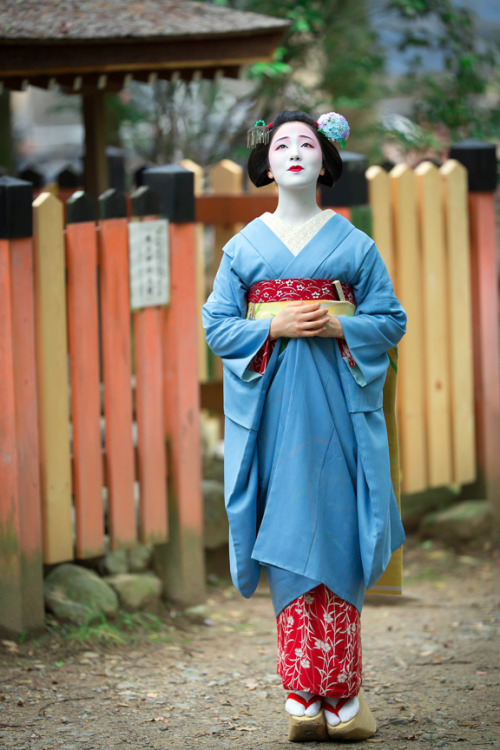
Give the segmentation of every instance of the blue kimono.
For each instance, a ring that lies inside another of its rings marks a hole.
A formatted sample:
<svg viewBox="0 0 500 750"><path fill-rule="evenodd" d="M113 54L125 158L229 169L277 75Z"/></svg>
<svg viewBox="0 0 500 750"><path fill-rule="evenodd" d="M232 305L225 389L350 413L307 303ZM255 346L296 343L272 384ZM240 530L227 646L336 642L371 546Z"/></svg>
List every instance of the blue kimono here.
<svg viewBox="0 0 500 750"><path fill-rule="evenodd" d="M208 345L224 363L225 460L225 497L230 529L229 549L232 581L243 596L250 597L258 585L261 565L266 571L276 615L295 598L321 583L361 611L365 591L381 577L393 551L404 542L404 533L391 482L387 435L382 406L383 389L389 360L387 353L405 333L406 315L395 295L387 271L372 239L335 213L295 257L261 218L254 220L228 242L209 298L202 311ZM358 367L350 368L344 361L334 338L292 338L284 349L277 344L262 376L247 367L268 337L271 319L246 320L247 292L252 284L265 280L290 278L336 279L352 285L356 301L356 315L342 318L344 337Z"/></svg>

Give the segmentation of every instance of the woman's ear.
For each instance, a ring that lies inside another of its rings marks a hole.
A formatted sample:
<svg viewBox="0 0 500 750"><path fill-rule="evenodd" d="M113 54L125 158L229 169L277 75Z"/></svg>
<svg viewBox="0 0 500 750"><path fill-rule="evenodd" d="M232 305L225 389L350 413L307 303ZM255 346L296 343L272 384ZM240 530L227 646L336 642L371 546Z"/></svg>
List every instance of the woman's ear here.
<svg viewBox="0 0 500 750"><path fill-rule="evenodd" d="M267 176L270 178L268 179L274 180L274 177L272 172L270 168L268 168L267 171Z"/></svg>
<svg viewBox="0 0 500 750"><path fill-rule="evenodd" d="M326 170L323 164L322 167L320 171L320 175L323 176L326 172Z"/></svg>

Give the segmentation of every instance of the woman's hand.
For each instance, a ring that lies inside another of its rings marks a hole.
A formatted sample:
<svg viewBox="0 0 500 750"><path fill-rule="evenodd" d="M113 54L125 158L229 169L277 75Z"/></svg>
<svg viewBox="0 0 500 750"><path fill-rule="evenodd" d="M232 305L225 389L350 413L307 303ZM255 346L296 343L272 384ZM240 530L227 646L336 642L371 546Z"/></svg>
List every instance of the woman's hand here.
<svg viewBox="0 0 500 750"><path fill-rule="evenodd" d="M339 318L335 316L328 316L328 319L325 330L319 333L318 336L323 337L344 338L343 328L341 322Z"/></svg>
<svg viewBox="0 0 500 750"><path fill-rule="evenodd" d="M271 340L283 337L291 338L308 337L332 337L336 338L343 337L343 330L339 318L330 316L326 308L321 308L321 302L307 304L301 301L291 302L285 307L273 318L270 328L270 336Z"/></svg>
<svg viewBox="0 0 500 750"><path fill-rule="evenodd" d="M282 337L293 338L321 336L325 337L342 336L342 330L337 318L330 317L326 308L320 308L320 301L309 304L300 301L290 303L285 307L273 318L270 328L270 336L271 340Z"/></svg>

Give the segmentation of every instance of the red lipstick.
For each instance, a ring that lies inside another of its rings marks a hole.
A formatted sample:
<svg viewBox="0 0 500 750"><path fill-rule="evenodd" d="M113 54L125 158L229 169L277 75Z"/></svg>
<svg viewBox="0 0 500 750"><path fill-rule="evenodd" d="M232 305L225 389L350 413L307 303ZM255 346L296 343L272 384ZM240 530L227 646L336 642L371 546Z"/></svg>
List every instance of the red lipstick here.
<svg viewBox="0 0 500 750"><path fill-rule="evenodd" d="M302 171L303 169L303 167L302 167L298 165L290 167L288 171L297 172Z"/></svg>

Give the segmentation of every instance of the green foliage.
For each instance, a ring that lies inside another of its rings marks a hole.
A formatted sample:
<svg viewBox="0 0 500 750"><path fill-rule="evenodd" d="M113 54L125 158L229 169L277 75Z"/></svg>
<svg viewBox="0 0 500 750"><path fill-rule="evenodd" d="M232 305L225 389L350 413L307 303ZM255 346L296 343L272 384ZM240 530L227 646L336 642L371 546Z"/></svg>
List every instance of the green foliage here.
<svg viewBox="0 0 500 750"><path fill-rule="evenodd" d="M390 0L388 5L405 23L400 49L414 51L405 88L416 97L414 116L418 123L429 129L445 128L447 139L456 140L466 137L473 137L481 139L497 138L500 131L500 42L481 39L478 34L475 14L466 8L457 6L450 0ZM423 55L429 51L435 51L441 54L444 62L444 73L438 74L424 72Z"/></svg>
<svg viewBox="0 0 500 750"><path fill-rule="evenodd" d="M145 640L154 641L171 642L174 638L171 632L171 626L166 626L160 617L146 612L128 613L121 610L116 619L110 622L102 612L99 621L90 624L72 625L59 622L55 620L48 620L46 624L47 636L52 640L64 641L69 644L75 644L89 646L97 644L109 646L137 643Z"/></svg>

